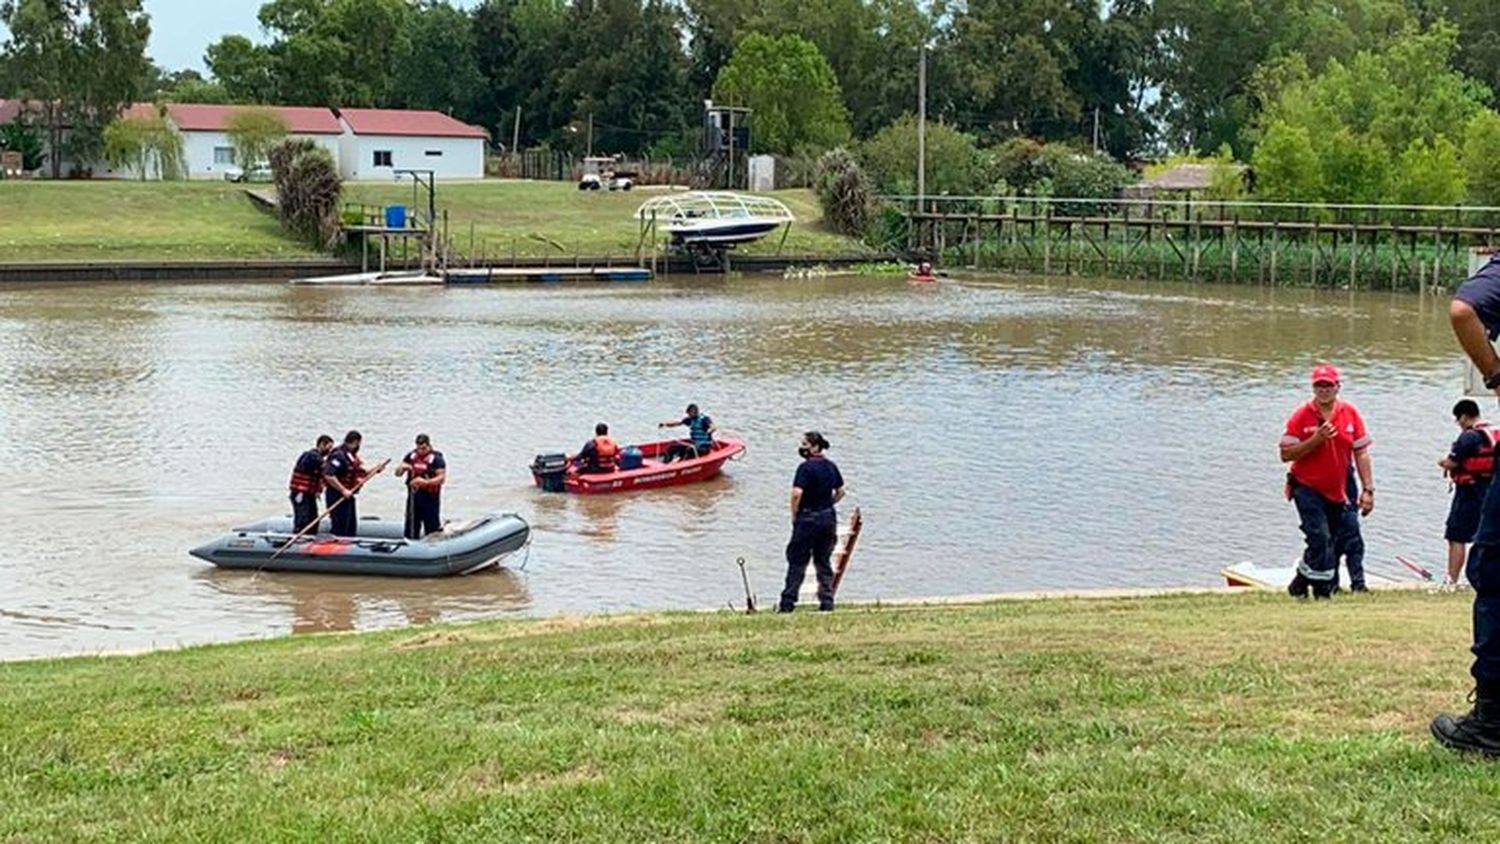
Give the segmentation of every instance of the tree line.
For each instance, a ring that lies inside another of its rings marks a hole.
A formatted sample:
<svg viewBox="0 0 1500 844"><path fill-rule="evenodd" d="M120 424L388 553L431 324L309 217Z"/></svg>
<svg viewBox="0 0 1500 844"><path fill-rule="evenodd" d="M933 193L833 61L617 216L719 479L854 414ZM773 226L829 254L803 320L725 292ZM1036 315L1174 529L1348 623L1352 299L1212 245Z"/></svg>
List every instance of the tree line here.
<svg viewBox="0 0 1500 844"><path fill-rule="evenodd" d="M918 48L927 45L928 114L962 175L945 189L984 192L1002 181L1013 190L1044 190L1038 166L1055 179L1071 167L1060 150L1016 164L1016 156L1057 145L1127 161L1179 154L1252 163L1266 174L1255 184L1275 197L1410 198L1469 196L1480 152L1491 144L1491 93L1500 87L1500 21L1489 0L849 0L488 0L468 10L433 0L269 0L259 10L263 39L226 34L205 51L206 74L158 69L143 57L149 21L137 0L3 0L0 16L12 34L0 53L0 94L77 103L74 117L85 123L110 103L138 99L438 109L489 130L496 144L629 154L692 155L699 149L701 105L705 97L750 107L754 150L796 155L857 143L891 180L902 174L917 97ZM1445 184L1437 188L1409 184L1412 167ZM1105 184L1112 170L1060 176Z"/></svg>

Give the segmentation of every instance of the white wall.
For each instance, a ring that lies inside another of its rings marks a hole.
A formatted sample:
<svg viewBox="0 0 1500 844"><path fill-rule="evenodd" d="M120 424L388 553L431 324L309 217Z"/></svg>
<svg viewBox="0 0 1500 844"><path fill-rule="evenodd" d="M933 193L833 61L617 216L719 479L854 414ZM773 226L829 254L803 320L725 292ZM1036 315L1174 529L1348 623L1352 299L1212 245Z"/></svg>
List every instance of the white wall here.
<svg viewBox="0 0 1500 844"><path fill-rule="evenodd" d="M395 169L416 169L433 170L437 179L476 179L484 177L485 141L477 138L443 138L369 135L355 135L351 133L344 136L341 172L346 180L393 180ZM392 160L389 167L375 167L374 158L375 151L390 151ZM427 155L431 151L441 155Z"/></svg>
<svg viewBox="0 0 1500 844"><path fill-rule="evenodd" d="M225 132L193 132L182 132L189 179L223 179L225 170L235 165L215 163L214 149L220 147L232 149L233 145ZM311 140L328 151L337 166L341 161L340 135L292 135L291 138Z"/></svg>

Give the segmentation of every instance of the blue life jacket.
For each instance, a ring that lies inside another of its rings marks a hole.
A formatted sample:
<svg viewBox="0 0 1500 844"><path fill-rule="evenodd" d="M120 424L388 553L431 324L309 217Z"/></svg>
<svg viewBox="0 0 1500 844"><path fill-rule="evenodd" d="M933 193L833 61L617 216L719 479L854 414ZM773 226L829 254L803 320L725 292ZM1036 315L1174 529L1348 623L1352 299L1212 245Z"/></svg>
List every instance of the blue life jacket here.
<svg viewBox="0 0 1500 844"><path fill-rule="evenodd" d="M711 419L705 414L701 414L694 418L687 420L692 441L695 446L701 448L712 446L713 438L709 430L712 425Z"/></svg>

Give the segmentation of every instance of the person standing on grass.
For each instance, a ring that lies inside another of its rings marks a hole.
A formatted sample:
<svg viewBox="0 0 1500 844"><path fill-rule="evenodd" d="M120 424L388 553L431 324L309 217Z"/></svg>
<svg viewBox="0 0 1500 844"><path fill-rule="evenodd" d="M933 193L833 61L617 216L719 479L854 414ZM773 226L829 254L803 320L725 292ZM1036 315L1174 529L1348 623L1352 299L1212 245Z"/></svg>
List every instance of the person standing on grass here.
<svg viewBox="0 0 1500 844"><path fill-rule="evenodd" d="M1291 464L1284 493L1296 506L1305 543L1304 555L1288 591L1293 597L1306 598L1310 591L1315 600L1331 598L1337 584L1337 553L1349 546L1343 541L1348 521L1357 517L1348 511L1353 504L1349 499L1351 465L1356 468L1362 489L1357 498L1358 514L1368 516L1374 507L1373 466L1368 450L1372 440L1356 407L1338 399L1342 380L1335 366L1324 364L1312 370L1313 399L1294 410L1286 425L1280 444L1281 461ZM1362 567L1353 565L1355 554L1350 554L1351 591L1365 591Z"/></svg>
<svg viewBox="0 0 1500 844"><path fill-rule="evenodd" d="M845 496L844 482L838 467L823 454L831 446L820 432L810 431L803 435L798 451L803 460L795 474L790 500L792 535L786 550L788 569L778 608L779 612L792 612L795 608L810 559L815 569L818 586L817 595L820 611L831 611L834 607L832 556L837 540L838 521L835 506Z"/></svg>
<svg viewBox="0 0 1500 844"><path fill-rule="evenodd" d="M1446 587L1456 586L1465 561L1468 543L1472 542L1479 525L1481 508L1495 471L1495 447L1491 428L1481 418L1478 404L1470 399L1463 399L1454 406L1453 415L1461 431L1447 456L1438 462L1452 482L1453 494L1444 534L1448 544Z"/></svg>
<svg viewBox="0 0 1500 844"><path fill-rule="evenodd" d="M1490 756L1500 756L1500 503L1499 484L1491 483L1482 500L1479 519L1465 568L1466 577L1474 592L1472 616L1472 676L1474 681L1473 708L1463 716L1440 712L1432 721L1429 728L1436 741L1452 749L1478 752ZM1459 287L1450 306L1450 322L1457 341L1475 367L1484 375L1486 388L1500 393L1500 358L1492 342L1500 333L1500 253Z"/></svg>

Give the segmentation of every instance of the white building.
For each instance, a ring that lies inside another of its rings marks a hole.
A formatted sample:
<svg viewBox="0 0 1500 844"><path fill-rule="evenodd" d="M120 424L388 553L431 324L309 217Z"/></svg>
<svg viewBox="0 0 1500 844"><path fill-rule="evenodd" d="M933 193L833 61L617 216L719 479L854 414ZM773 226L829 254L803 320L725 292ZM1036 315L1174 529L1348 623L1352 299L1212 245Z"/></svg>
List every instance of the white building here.
<svg viewBox="0 0 1500 844"><path fill-rule="evenodd" d="M397 169L432 170L437 179L483 178L488 135L483 129L463 123L439 112L372 109L339 109L337 113L344 130L339 158L341 173L346 180L390 180Z"/></svg>
<svg viewBox="0 0 1500 844"><path fill-rule="evenodd" d="M321 107L254 106L278 113L287 125L291 137L311 140L329 152L345 179L391 180L395 169L433 170L437 179L483 178L488 135L485 131L435 111L364 109L335 110ZM167 104L164 114L183 136L186 170L189 179L223 179L227 169L235 167L233 146L226 131L230 115L248 106L191 104ZM95 178L128 179L140 178L132 166L116 171L99 161L91 170ZM0 124L22 117L23 104L0 99ZM143 116L156 113L159 106L138 102L127 109L124 116ZM71 162L64 162L64 175L75 170Z"/></svg>

